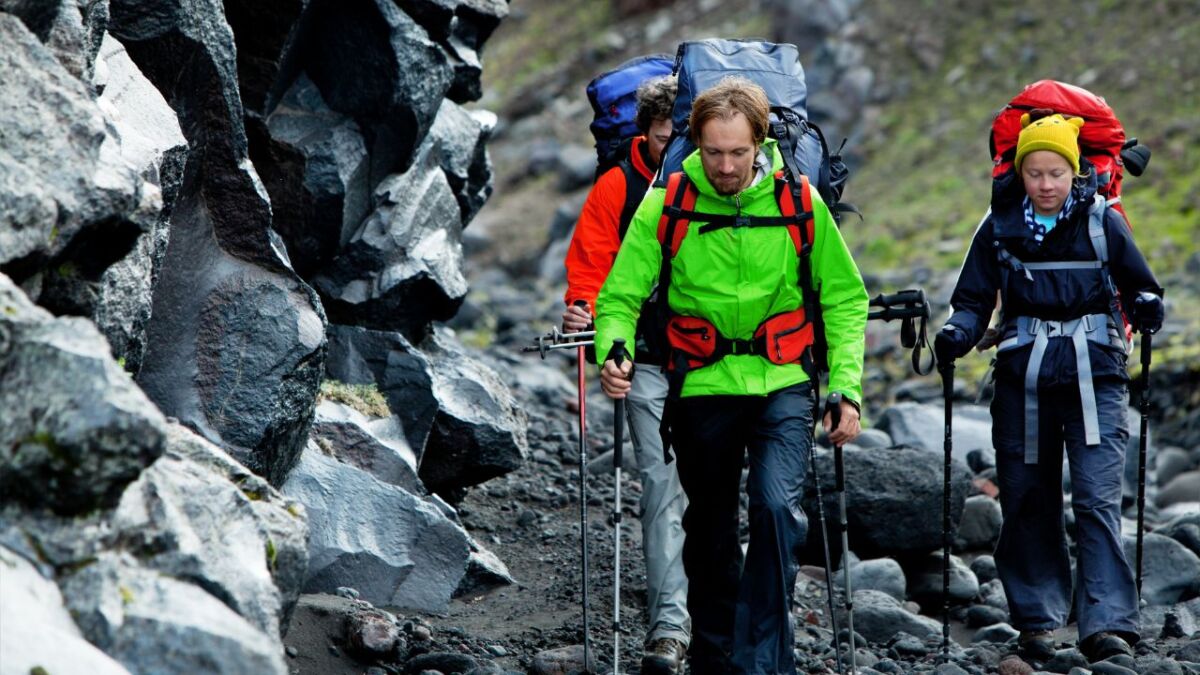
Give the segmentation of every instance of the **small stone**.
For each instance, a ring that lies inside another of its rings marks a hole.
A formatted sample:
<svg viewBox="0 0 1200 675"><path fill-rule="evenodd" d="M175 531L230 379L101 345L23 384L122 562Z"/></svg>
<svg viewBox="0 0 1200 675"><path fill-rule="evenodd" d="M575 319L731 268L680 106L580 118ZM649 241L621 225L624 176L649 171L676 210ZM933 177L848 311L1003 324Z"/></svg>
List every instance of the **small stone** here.
<svg viewBox="0 0 1200 675"><path fill-rule="evenodd" d="M340 657L340 650L336 646L332 645L328 645L327 649L330 655L337 657Z"/></svg>
<svg viewBox="0 0 1200 675"><path fill-rule="evenodd" d="M487 651L493 655L498 657L502 657L507 656L509 652L506 648L501 645L487 645Z"/></svg>
<svg viewBox="0 0 1200 675"><path fill-rule="evenodd" d="M967 609L965 621L967 626L973 628L980 628L1008 621L1008 613L1002 609L988 605L973 605Z"/></svg>
<svg viewBox="0 0 1200 675"><path fill-rule="evenodd" d="M997 669L998 675L1031 675L1034 671L1030 665L1018 657L1014 655L1005 658L1001 661Z"/></svg>
<svg viewBox="0 0 1200 675"><path fill-rule="evenodd" d="M1111 660L1107 660L1091 664L1091 669L1094 675L1136 675L1136 671L1130 668L1125 667L1116 663Z"/></svg>
<svg viewBox="0 0 1200 675"><path fill-rule="evenodd" d="M1088 660L1076 649L1070 648L1057 650L1054 656L1045 665L1045 669L1051 672L1062 673L1076 667L1088 668L1089 664Z"/></svg>
<svg viewBox="0 0 1200 675"><path fill-rule="evenodd" d="M975 573L980 584L985 584L990 581L997 578L997 570L993 556L989 555L982 555L972 561L970 565L971 571Z"/></svg>
<svg viewBox="0 0 1200 675"><path fill-rule="evenodd" d="M360 598L360 594L358 590L348 587L338 587L336 590L336 596L347 599L356 600Z"/></svg>
<svg viewBox="0 0 1200 675"><path fill-rule="evenodd" d="M1003 644L1008 642L1019 635L1018 631L1007 623L998 623L979 629L972 638L972 643L981 642L987 642L995 644Z"/></svg>
<svg viewBox="0 0 1200 675"><path fill-rule="evenodd" d="M432 639L432 633L429 627L419 624L415 624L410 631L414 640L420 642L428 641Z"/></svg>
<svg viewBox="0 0 1200 675"><path fill-rule="evenodd" d="M299 653L295 647L291 646L286 646L285 651L286 655L291 658L296 658Z"/></svg>

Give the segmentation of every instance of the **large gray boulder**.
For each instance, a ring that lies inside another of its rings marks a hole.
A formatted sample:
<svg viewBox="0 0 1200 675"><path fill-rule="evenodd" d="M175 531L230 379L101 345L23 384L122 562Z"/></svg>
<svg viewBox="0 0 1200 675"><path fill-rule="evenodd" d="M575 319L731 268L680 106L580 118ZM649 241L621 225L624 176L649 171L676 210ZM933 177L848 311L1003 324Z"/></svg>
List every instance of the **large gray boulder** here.
<svg viewBox="0 0 1200 675"><path fill-rule="evenodd" d="M100 151L108 138L104 115L85 84L70 73L17 17L0 11L0 78L9 94L0 98L0 186L0 270L29 287L35 297L42 282L38 272L52 263L60 274L97 274L130 251L144 227L128 219L138 209L142 182L133 168L122 162L116 153Z"/></svg>
<svg viewBox="0 0 1200 675"><path fill-rule="evenodd" d="M1142 600L1149 605L1167 605L1192 598L1200 592L1200 557L1175 540L1157 533L1144 534ZM1136 538L1127 535L1123 540L1125 556L1132 564L1136 559Z"/></svg>
<svg viewBox="0 0 1200 675"><path fill-rule="evenodd" d="M400 487L415 495L423 495L425 490L417 475L417 460L404 435L404 428L397 417L371 418L348 406L334 401L325 400L318 404L310 437L326 453L342 462L363 470L382 482Z"/></svg>
<svg viewBox="0 0 1200 675"><path fill-rule="evenodd" d="M0 567L3 571L3 582L0 586L0 626L4 626L4 639L0 640L0 672L25 675L39 669L47 673L87 672L91 675L128 675L128 670L85 640L64 606L61 593L53 581L42 576L29 561L0 544Z"/></svg>
<svg viewBox="0 0 1200 675"><path fill-rule="evenodd" d="M344 586L355 588L371 604L411 608L426 611L444 611L463 578L469 556L468 534L436 505L325 454L311 442L283 488L283 493L305 505L309 520L309 572L304 591L332 593Z"/></svg>
<svg viewBox="0 0 1200 675"><path fill-rule="evenodd" d="M4 386L0 388L0 491L5 498L68 515L114 506L124 488L163 452L166 423L161 414L112 359L105 340L87 319L54 317L34 304L5 276L0 273L0 373L4 373Z"/></svg>
<svg viewBox="0 0 1200 675"><path fill-rule="evenodd" d="M463 272L462 221L458 203L431 144L424 144L407 172L390 176L375 190L375 210L353 233L336 257L311 280L320 293L333 322L404 332L410 339L419 341L431 320L449 320L457 311L469 289Z"/></svg>
<svg viewBox="0 0 1200 675"><path fill-rule="evenodd" d="M131 556L104 552L94 562L59 581L68 607L86 638L134 673L160 673L164 675L206 673L225 675L288 675L280 643L253 626L219 600L197 586L158 572L139 567Z"/></svg>
<svg viewBox="0 0 1200 675"><path fill-rule="evenodd" d="M940 548L942 540L941 523L943 476L943 459L941 454L908 447L861 449L847 446L844 453L846 477L846 501L850 548L863 558L920 554ZM951 523L959 523L970 486L971 471L956 459L952 464L951 481ZM816 561L821 558L821 543L815 491L811 486L805 492L803 505L810 522L806 559ZM836 513L837 496L834 490L834 470L832 452L819 452L817 456L818 474L821 478L826 515ZM832 551L840 549L835 540Z"/></svg>
<svg viewBox="0 0 1200 675"><path fill-rule="evenodd" d="M931 618L915 614L905 609L900 601L883 592L874 590L854 591L854 613L855 631L873 643L885 643L898 632L904 632L919 638L923 638L939 634L941 629L940 623Z"/></svg>
<svg viewBox="0 0 1200 675"><path fill-rule="evenodd" d="M421 462L419 475L429 489L436 492L472 486L513 471L522 465L528 453L526 414L494 371L458 344L450 330L439 326L421 346L431 363L432 391L440 406Z"/></svg>
<svg viewBox="0 0 1200 675"><path fill-rule="evenodd" d="M297 44L295 49L301 67L318 86L331 108L355 118L366 134L370 151L372 186L388 175L406 170L411 166L441 104L453 82L454 74L448 54L432 40L426 30L399 8L394 0L311 0L305 19L312 28Z"/></svg>
<svg viewBox="0 0 1200 675"><path fill-rule="evenodd" d="M895 444L908 446L942 454L944 447L944 407L940 405L903 402L885 410L878 421L877 428L888 433ZM995 465L995 454L992 443L990 411L984 406L956 404L954 408L952 456L965 464L969 453L974 450L983 450L985 464Z"/></svg>
<svg viewBox="0 0 1200 675"><path fill-rule="evenodd" d="M319 91L309 78L301 73L264 122L252 121L248 126L251 156L271 197L274 227L286 244L289 257L296 271L306 278L329 262L357 229L372 207L368 180L367 151L358 125L349 117L330 109L322 99Z"/></svg>
<svg viewBox="0 0 1200 675"><path fill-rule="evenodd" d="M121 548L138 551L141 564L176 578L186 579L208 591L269 636L281 635L286 624L286 613L298 596L307 560L305 521L300 510L262 479L248 473L226 454L179 425L172 426L170 450L127 489L111 519ZM277 585L277 575L285 584Z"/></svg>

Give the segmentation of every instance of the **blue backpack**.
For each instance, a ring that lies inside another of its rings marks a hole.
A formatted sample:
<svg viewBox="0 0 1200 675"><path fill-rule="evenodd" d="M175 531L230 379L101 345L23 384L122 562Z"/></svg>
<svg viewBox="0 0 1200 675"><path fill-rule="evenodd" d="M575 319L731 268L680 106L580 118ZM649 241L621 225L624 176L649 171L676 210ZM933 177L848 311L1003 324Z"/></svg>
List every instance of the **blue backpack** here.
<svg viewBox="0 0 1200 675"><path fill-rule="evenodd" d="M858 213L854 207L840 202L849 174L841 156L842 147L832 154L820 129L807 119L807 87L797 48L790 44L777 44L759 40L708 39L681 43L677 51L673 71L678 77L678 91L672 114L672 137L664 150L662 164L655 186L665 188L667 176L682 170L682 162L695 148L689 137L688 122L695 97L727 76L742 76L761 86L766 91L771 107L769 136L777 140L791 183L797 185L801 174L808 177L811 186L816 188L838 223L844 211Z"/></svg>
<svg viewBox="0 0 1200 675"><path fill-rule="evenodd" d="M636 123L637 108L636 91L642 83L653 78L671 75L675 62L665 53L634 58L594 78L587 86L587 95L594 114L590 129L596 142L598 166L596 174L597 178L627 156L631 139L640 133Z"/></svg>

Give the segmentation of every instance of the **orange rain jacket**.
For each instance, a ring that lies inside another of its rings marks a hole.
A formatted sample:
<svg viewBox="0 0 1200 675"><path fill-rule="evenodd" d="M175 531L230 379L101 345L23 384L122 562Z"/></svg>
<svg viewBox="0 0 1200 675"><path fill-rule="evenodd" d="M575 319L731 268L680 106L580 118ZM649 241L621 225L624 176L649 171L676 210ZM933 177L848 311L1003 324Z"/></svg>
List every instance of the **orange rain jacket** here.
<svg viewBox="0 0 1200 675"><path fill-rule="evenodd" d="M625 175L620 166L615 166L603 174L595 183L584 204L565 259L568 287L564 298L567 305L583 299L594 316L595 300L612 266L620 246L621 216L629 187ZM643 135L632 139L628 160L638 175L645 179L640 189L643 193L653 178L654 170L646 162L643 144L647 141Z"/></svg>

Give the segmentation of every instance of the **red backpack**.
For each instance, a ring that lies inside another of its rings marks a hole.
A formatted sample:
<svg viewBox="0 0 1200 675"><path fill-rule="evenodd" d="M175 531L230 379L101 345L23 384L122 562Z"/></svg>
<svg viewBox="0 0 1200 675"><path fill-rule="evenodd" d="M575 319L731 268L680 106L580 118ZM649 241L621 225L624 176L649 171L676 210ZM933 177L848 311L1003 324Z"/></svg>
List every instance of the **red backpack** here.
<svg viewBox="0 0 1200 675"><path fill-rule="evenodd" d="M1080 132L1079 141L1083 156L1094 165L1097 175L1099 192L1125 217L1120 201L1121 184L1126 168L1134 176L1141 175L1150 159L1150 150L1144 146L1138 146L1136 138L1127 139L1123 126L1104 99L1083 88L1052 80L1041 80L1025 87L994 119L990 141L990 147L994 164L993 178L997 179L1012 171L1017 142L1021 127L1021 117L1028 112L1035 119L1055 113L1084 118L1085 123Z"/></svg>

